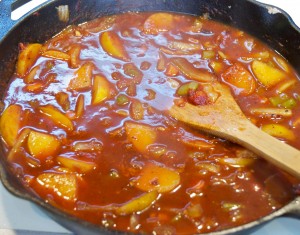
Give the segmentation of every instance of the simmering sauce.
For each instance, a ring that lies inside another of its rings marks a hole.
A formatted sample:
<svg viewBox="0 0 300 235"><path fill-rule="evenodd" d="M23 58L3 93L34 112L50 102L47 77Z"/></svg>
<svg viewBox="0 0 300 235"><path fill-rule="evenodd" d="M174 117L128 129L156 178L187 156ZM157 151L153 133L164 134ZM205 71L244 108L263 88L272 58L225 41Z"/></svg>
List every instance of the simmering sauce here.
<svg viewBox="0 0 300 235"><path fill-rule="evenodd" d="M70 26L44 44L20 43L20 52L15 72L4 99L5 108L1 117L0 128L11 169L27 188L51 204L71 214L95 224L117 230L153 234L189 234L216 231L247 223L275 211L293 199L299 192L299 185L297 181L246 149L222 139L207 135L177 121L167 113L172 104L183 105L187 102L197 105L209 105L214 103L220 95L209 82L215 79L228 86L243 111L252 122L264 131L295 147L300 149L300 112L299 97L300 85L297 74L284 58L254 38L239 30L202 17L159 12L155 13L129 13L104 17L76 26Z"/></svg>

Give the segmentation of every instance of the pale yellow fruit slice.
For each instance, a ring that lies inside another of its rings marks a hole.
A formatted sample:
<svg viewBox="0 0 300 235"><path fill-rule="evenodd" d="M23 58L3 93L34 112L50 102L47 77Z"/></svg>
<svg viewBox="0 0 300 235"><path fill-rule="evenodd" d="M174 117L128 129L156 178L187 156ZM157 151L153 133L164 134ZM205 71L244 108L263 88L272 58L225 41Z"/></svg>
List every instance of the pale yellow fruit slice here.
<svg viewBox="0 0 300 235"><path fill-rule="evenodd" d="M155 190L161 193L172 191L174 189L179 185L180 181L180 176L178 172L172 169L162 166L154 164L150 164L146 165L141 172L139 176L135 182L135 186L140 189L144 191L151 191Z"/></svg>
<svg viewBox="0 0 300 235"><path fill-rule="evenodd" d="M17 63L16 67L16 71L18 75L22 77L26 75L29 69L36 61L41 52L42 46L41 44L35 43L34 44L30 44L26 46L24 50L20 52Z"/></svg>
<svg viewBox="0 0 300 235"><path fill-rule="evenodd" d="M0 122L0 129L2 137L7 144L7 145L11 147L15 142L16 141L19 129L20 129L22 112L22 107L19 105L13 104L9 106L8 106L2 114Z"/></svg>
<svg viewBox="0 0 300 235"><path fill-rule="evenodd" d="M54 155L59 151L61 144L58 138L52 135L32 130L29 134L27 142L28 148L29 151L32 156L41 160L43 160L50 156Z"/></svg>
<svg viewBox="0 0 300 235"><path fill-rule="evenodd" d="M76 199L77 195L77 179L75 174L65 173L44 173L40 175L39 175L36 180L41 186L51 190L59 196L65 199L66 200L74 201Z"/></svg>
<svg viewBox="0 0 300 235"><path fill-rule="evenodd" d="M125 125L125 129L127 136L128 139L138 151L142 152L146 152L148 146L155 143L156 138L157 134L155 130L151 127L143 124L134 123L130 122L126 122Z"/></svg>

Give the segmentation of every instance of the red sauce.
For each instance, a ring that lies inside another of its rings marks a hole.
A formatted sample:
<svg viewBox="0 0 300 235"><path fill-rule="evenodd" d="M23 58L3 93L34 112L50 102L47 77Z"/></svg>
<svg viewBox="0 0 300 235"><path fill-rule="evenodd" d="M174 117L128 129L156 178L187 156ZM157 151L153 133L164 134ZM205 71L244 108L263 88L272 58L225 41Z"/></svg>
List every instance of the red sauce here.
<svg viewBox="0 0 300 235"><path fill-rule="evenodd" d="M190 234L220 230L244 224L272 213L296 197L297 181L247 150L228 141L203 134L177 121L168 115L167 111L174 102L183 105L186 101L198 105L211 105L220 94L215 93L209 83L212 77L229 86L241 108L250 120L265 131L300 149L299 134L299 97L300 85L297 75L284 58L244 32L202 17L164 13L128 13L120 15L105 17L77 26L71 26L42 45L38 44L23 44L15 72L5 98L5 107L0 123L2 138L7 148L7 157L13 171L26 187L51 204L67 212L97 225L124 231L164 234Z"/></svg>

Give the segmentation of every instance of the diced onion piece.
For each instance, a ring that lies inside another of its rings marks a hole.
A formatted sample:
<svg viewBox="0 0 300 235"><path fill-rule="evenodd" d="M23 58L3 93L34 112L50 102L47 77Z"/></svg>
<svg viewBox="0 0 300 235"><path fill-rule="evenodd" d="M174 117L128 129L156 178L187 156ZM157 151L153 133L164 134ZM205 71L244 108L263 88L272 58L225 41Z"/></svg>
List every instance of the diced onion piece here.
<svg viewBox="0 0 300 235"><path fill-rule="evenodd" d="M76 90L78 91L87 89L91 87L92 85L92 76L94 65L90 62L88 62L83 65L76 71L75 76L70 82L68 88L71 90Z"/></svg>
<svg viewBox="0 0 300 235"><path fill-rule="evenodd" d="M251 108L251 113L260 115L271 116L276 115L281 116L288 117L292 116L292 111L291 109L279 108Z"/></svg>
<svg viewBox="0 0 300 235"><path fill-rule="evenodd" d="M61 106L64 111L66 111L70 109L70 105L69 96L67 93L63 92L57 92L59 93L55 94L55 96L57 103Z"/></svg>
<svg viewBox="0 0 300 235"><path fill-rule="evenodd" d="M69 9L68 5L61 5L57 7L58 17L60 21L64 22L68 22L69 20Z"/></svg>
<svg viewBox="0 0 300 235"><path fill-rule="evenodd" d="M36 83L31 83L26 85L24 88L24 90L26 90L28 92L40 92L45 88L45 84L41 82L34 82Z"/></svg>
<svg viewBox="0 0 300 235"><path fill-rule="evenodd" d="M284 79L285 79L286 76L284 72L270 65L260 61L256 60L252 62L252 68L253 72L258 80L265 86L268 88L269 87L271 87L277 84Z"/></svg>
<svg viewBox="0 0 300 235"><path fill-rule="evenodd" d="M150 145L148 148L149 153L153 156L156 157L160 157L166 153L167 151L167 147L163 145L153 144L155 145Z"/></svg>
<svg viewBox="0 0 300 235"><path fill-rule="evenodd" d="M77 99L77 100L75 108L75 118L79 118L83 115L85 107L84 97L83 93L82 95L81 93Z"/></svg>
<svg viewBox="0 0 300 235"><path fill-rule="evenodd" d="M30 132L30 129L26 128L22 130L19 136L15 142L7 157L8 162L9 161L13 161L13 159L15 155L19 150L20 148L23 144L28 136Z"/></svg>
<svg viewBox="0 0 300 235"><path fill-rule="evenodd" d="M279 124L266 124L261 127L262 130L271 135L278 138L283 138L287 140L291 140L291 141L295 139L296 138L294 133L291 130L284 126Z"/></svg>
<svg viewBox="0 0 300 235"><path fill-rule="evenodd" d="M221 169L220 166L213 163L201 162L198 164L196 164L196 166L198 169L208 171L212 173L219 173Z"/></svg>
<svg viewBox="0 0 300 235"><path fill-rule="evenodd" d="M68 53L70 57L70 65L72 68L76 68L78 67L80 62L79 57L80 57L81 47L79 45L75 45L73 46L72 46L70 50L69 49Z"/></svg>
<svg viewBox="0 0 300 235"><path fill-rule="evenodd" d="M179 88L180 84L178 81L172 78L167 78L167 80L171 88L175 89Z"/></svg>
<svg viewBox="0 0 300 235"><path fill-rule="evenodd" d="M155 140L156 140L157 134L155 130L151 127L144 124L134 123L130 122L126 122L125 125L125 129L127 136L128 139L138 151L142 152L146 152L148 146L154 144Z"/></svg>
<svg viewBox="0 0 300 235"><path fill-rule="evenodd" d="M185 145L196 148L203 149L209 149L214 147L214 144L209 143L203 140L199 140L193 139L182 138L181 140Z"/></svg>
<svg viewBox="0 0 300 235"><path fill-rule="evenodd" d="M57 159L58 162L63 166L71 170L72 171L79 173L86 173L92 170L96 167L96 164L94 162L90 162L76 159L62 156L58 156Z"/></svg>
<svg viewBox="0 0 300 235"><path fill-rule="evenodd" d="M236 63L227 69L222 75L222 77L225 82L230 84L234 90L235 93L238 94L248 95L254 92L256 87L256 82L254 78L246 68L245 68L241 65Z"/></svg>
<svg viewBox="0 0 300 235"><path fill-rule="evenodd" d="M150 89L146 89L147 93L148 93L146 97L144 97L144 99L149 100L154 100L156 97L156 92L154 90Z"/></svg>
<svg viewBox="0 0 300 235"><path fill-rule="evenodd" d="M142 194L142 195L127 202L121 206L116 209L116 213L119 214L124 215L131 214L135 212L140 212L150 207L155 201L158 197L159 195L157 191L153 191Z"/></svg>
<svg viewBox="0 0 300 235"><path fill-rule="evenodd" d="M40 44L34 43L36 44L30 44L26 46L24 50L21 51L18 57L18 59L16 67L16 71L18 75L22 77L26 75L31 66L35 63L37 59L40 54L42 47L42 45Z"/></svg>
<svg viewBox="0 0 300 235"><path fill-rule="evenodd" d="M176 95L183 96L184 96L188 94L189 90L197 90L198 86L199 88L199 83L197 82L188 82L190 83L186 83L182 85L178 88L176 92L178 94Z"/></svg>
<svg viewBox="0 0 300 235"><path fill-rule="evenodd" d="M70 55L69 55L66 53L60 51L54 50L50 50L46 51L42 54L43 56L59 60L69 61L70 59Z"/></svg>
<svg viewBox="0 0 300 235"><path fill-rule="evenodd" d="M109 98L110 94L110 85L106 78L100 75L96 75L93 82L92 93L92 103L93 105L98 104Z"/></svg>
<svg viewBox="0 0 300 235"><path fill-rule="evenodd" d="M111 56L124 61L129 61L130 59L125 49L121 40L117 34L115 32L111 31L107 31L100 34L100 43L104 51L105 51Z"/></svg>
<svg viewBox="0 0 300 235"><path fill-rule="evenodd" d="M144 113L145 111L143 105L140 101L136 100L135 100L131 103L130 108L130 115L132 119L136 120L140 120L144 119Z"/></svg>
<svg viewBox="0 0 300 235"><path fill-rule="evenodd" d="M2 137L8 146L13 146L17 138L18 133L21 126L21 118L23 113L21 105L13 104L6 108L2 114L0 121L0 130Z"/></svg>
<svg viewBox="0 0 300 235"><path fill-rule="evenodd" d="M177 67L170 63L171 64L167 64L169 65L167 66L165 74L168 76L177 76L179 72L179 69Z"/></svg>
<svg viewBox="0 0 300 235"><path fill-rule="evenodd" d="M203 90L206 94L208 98L211 103L215 103L218 98L219 98L220 94L215 90L211 84L202 84Z"/></svg>
<svg viewBox="0 0 300 235"><path fill-rule="evenodd" d="M61 144L58 138L52 135L32 130L29 134L27 142L28 147L30 154L34 157L39 159L40 160L44 160L48 157L54 155L59 151Z"/></svg>
<svg viewBox="0 0 300 235"><path fill-rule="evenodd" d="M36 179L37 181L42 187L50 190L62 198L69 201L75 201L77 197L77 179L75 174L69 173L44 173L39 175Z"/></svg>
<svg viewBox="0 0 300 235"><path fill-rule="evenodd" d="M208 72L205 72L200 69L196 68L187 60L186 59L177 57L178 58L173 58L171 61L180 71L182 73L189 78L197 81L204 82L210 82L214 80L215 79L213 75Z"/></svg>
<svg viewBox="0 0 300 235"><path fill-rule="evenodd" d="M287 81L286 81L278 86L276 89L277 94L278 93L281 93L285 91L291 87L296 83L296 80L289 80Z"/></svg>
<svg viewBox="0 0 300 235"><path fill-rule="evenodd" d="M201 205L202 204L191 204L193 203L189 204L185 210L185 213L188 217L193 219L202 217L203 213L203 209Z"/></svg>
<svg viewBox="0 0 300 235"><path fill-rule="evenodd" d="M219 160L217 161L225 165L228 165L234 167L246 167L254 163L255 161L255 159L253 158L233 158L223 157L225 158L220 158L216 159Z"/></svg>
<svg viewBox="0 0 300 235"><path fill-rule="evenodd" d="M101 142L94 139L87 141L81 141L75 142L72 146L72 148L75 152L80 151L97 151L97 152L101 151L103 146Z"/></svg>
<svg viewBox="0 0 300 235"><path fill-rule="evenodd" d="M161 52L159 52L159 57L157 63L156 69L159 71L164 71L166 68L166 59L165 55Z"/></svg>
<svg viewBox="0 0 300 235"><path fill-rule="evenodd" d="M189 195L191 196L189 197L193 197L193 195L196 195L202 192L205 185L205 181L203 180L198 181L194 186L193 184L193 186L186 189L186 193Z"/></svg>
<svg viewBox="0 0 300 235"><path fill-rule="evenodd" d="M41 112L47 116L56 124L70 131L72 131L74 127L72 121L64 114L52 106L51 105L47 105L39 108Z"/></svg>
<svg viewBox="0 0 300 235"><path fill-rule="evenodd" d="M289 72L289 67L287 62L282 58L278 57L274 57L275 62L286 72Z"/></svg>
<svg viewBox="0 0 300 235"><path fill-rule="evenodd" d="M228 202L223 202L221 206L222 209L227 212L233 211L241 208L242 206L241 204Z"/></svg>
<svg viewBox="0 0 300 235"><path fill-rule="evenodd" d="M118 113L116 114L126 117L130 116L129 115L129 114L128 110L120 109L116 110L115 113Z"/></svg>
<svg viewBox="0 0 300 235"><path fill-rule="evenodd" d="M35 79L35 77L40 68L40 66L35 66L35 67L31 69L29 73L24 77L24 83L29 84L29 83L33 83Z"/></svg>
<svg viewBox="0 0 300 235"><path fill-rule="evenodd" d="M201 44L188 43L177 41L172 41L168 43L168 47L173 50L177 50L185 52L192 51L192 52L195 51L202 49L202 48Z"/></svg>
<svg viewBox="0 0 300 235"><path fill-rule="evenodd" d="M147 34L157 34L160 32L164 31L168 31L172 29L175 25L174 15L167 13L154 13L148 17L144 23L143 32Z"/></svg>
<svg viewBox="0 0 300 235"><path fill-rule="evenodd" d="M135 186L140 189L144 191L156 191L156 190L160 193L168 192L173 190L174 189L179 185L180 181L180 176L178 172L172 169L168 168L164 166L161 166L151 163L145 166L142 170L140 174L140 175L135 182Z"/></svg>
<svg viewBox="0 0 300 235"><path fill-rule="evenodd" d="M117 207L118 206L114 204L102 205L97 205L89 204L85 202L81 201L76 201L76 210L81 211L90 211L88 212L95 211L115 211L115 210Z"/></svg>

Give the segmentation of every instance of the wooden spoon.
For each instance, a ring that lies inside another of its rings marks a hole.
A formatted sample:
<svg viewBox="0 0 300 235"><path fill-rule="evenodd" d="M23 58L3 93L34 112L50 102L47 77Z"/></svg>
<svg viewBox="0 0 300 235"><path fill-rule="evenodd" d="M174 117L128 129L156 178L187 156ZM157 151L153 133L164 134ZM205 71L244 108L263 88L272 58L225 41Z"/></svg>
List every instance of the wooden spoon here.
<svg viewBox="0 0 300 235"><path fill-rule="evenodd" d="M212 85L215 90L221 95L214 104L197 106L187 103L181 106L174 104L169 111L170 111L171 116L178 120L193 126L201 130L222 138L227 139L244 147L250 150L282 169L299 178L300 178L300 151L286 144L264 132L250 122L243 113L233 97L228 87L217 82L213 82Z"/></svg>

